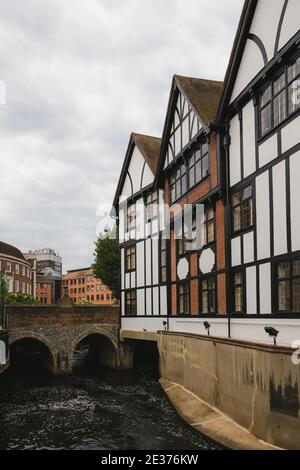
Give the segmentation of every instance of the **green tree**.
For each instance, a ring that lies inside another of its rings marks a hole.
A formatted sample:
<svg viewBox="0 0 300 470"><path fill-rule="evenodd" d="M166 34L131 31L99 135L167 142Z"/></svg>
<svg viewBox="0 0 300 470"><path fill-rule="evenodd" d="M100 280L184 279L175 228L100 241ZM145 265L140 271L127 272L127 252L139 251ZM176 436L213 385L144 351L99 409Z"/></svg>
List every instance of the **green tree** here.
<svg viewBox="0 0 300 470"><path fill-rule="evenodd" d="M1 306L7 305L18 304L35 304L37 303L33 296L23 293L13 293L9 292L8 286L8 282L5 276L0 276L0 302Z"/></svg>
<svg viewBox="0 0 300 470"><path fill-rule="evenodd" d="M95 245L95 262L93 267L96 277L102 281L112 292L113 297L118 300L120 299L120 253L117 232L115 228L100 235Z"/></svg>

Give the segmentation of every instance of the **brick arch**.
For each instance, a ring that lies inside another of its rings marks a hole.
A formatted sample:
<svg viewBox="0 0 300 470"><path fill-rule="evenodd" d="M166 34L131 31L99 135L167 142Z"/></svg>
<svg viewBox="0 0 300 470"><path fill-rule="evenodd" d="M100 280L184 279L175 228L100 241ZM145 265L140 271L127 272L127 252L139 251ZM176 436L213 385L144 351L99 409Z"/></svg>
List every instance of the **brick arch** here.
<svg viewBox="0 0 300 470"><path fill-rule="evenodd" d="M92 326L82 330L72 339L70 347L70 352L73 356L73 354L78 344L83 340L89 336L94 335L99 335L107 338L111 342L113 346L117 353L118 347L118 340L117 335L107 329L101 327L93 326Z"/></svg>
<svg viewBox="0 0 300 470"><path fill-rule="evenodd" d="M24 339L34 339L46 346L50 354L52 361L53 366L55 363L55 349L53 345L51 343L43 334L35 332L35 331L28 330L24 330L22 331L11 331L10 335L9 336L9 343L10 347L15 343Z"/></svg>

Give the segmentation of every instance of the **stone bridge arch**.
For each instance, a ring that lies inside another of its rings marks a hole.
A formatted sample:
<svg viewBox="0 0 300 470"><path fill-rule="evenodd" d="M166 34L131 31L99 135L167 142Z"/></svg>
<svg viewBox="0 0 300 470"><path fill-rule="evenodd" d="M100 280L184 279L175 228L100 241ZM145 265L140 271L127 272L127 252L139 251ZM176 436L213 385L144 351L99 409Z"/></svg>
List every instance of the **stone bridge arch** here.
<svg viewBox="0 0 300 470"><path fill-rule="evenodd" d="M69 353L69 362L73 365L73 357L77 346L84 340L90 338L99 339L98 348L94 348L93 353L98 361L103 365L109 367L118 368L120 360L119 355L119 343L118 336L117 332L111 329L100 326L94 325L89 326L80 328L73 336L70 344Z"/></svg>
<svg viewBox="0 0 300 470"><path fill-rule="evenodd" d="M21 330L11 330L9 338L9 343L10 349L16 343L23 340L34 340L43 345L46 349L49 355L49 359L45 365L48 369L54 372L55 369L56 359L55 345L43 334L32 330L23 329Z"/></svg>

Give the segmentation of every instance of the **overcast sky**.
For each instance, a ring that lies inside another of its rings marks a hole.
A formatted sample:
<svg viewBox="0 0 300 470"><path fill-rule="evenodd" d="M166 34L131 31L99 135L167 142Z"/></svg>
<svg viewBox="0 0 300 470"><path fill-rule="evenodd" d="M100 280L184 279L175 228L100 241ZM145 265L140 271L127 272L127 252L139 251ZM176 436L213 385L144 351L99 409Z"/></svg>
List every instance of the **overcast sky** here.
<svg viewBox="0 0 300 470"><path fill-rule="evenodd" d="M0 151L1 159L0 182L0 239L24 250L46 247L54 248L63 256L64 270L87 266L92 262L97 223L97 208L99 204L112 202L131 131L161 136L173 73L202 78L223 79L242 7L243 0L24 0L0 0L0 78L6 85L6 105L0 105Z"/></svg>

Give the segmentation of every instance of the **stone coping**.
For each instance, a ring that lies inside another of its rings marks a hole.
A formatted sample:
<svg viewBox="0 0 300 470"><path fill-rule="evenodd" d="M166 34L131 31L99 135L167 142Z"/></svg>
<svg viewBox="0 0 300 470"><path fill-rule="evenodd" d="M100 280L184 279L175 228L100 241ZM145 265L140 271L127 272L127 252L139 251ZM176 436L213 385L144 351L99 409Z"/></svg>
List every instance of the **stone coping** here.
<svg viewBox="0 0 300 470"><path fill-rule="evenodd" d="M170 381L162 377L159 382L162 388L179 415L185 421L200 433L217 442L227 448L234 450L283 450L259 439L215 408L209 405L179 384Z"/></svg>
<svg viewBox="0 0 300 470"><path fill-rule="evenodd" d="M177 336L199 339L203 340L217 343L222 344L239 346L245 348L252 349L274 353L287 354L291 354L298 348L293 348L289 346L281 345L277 345L269 344L257 341L244 340L222 337L203 335L192 333L172 331L159 331L156 333L160 335Z"/></svg>

